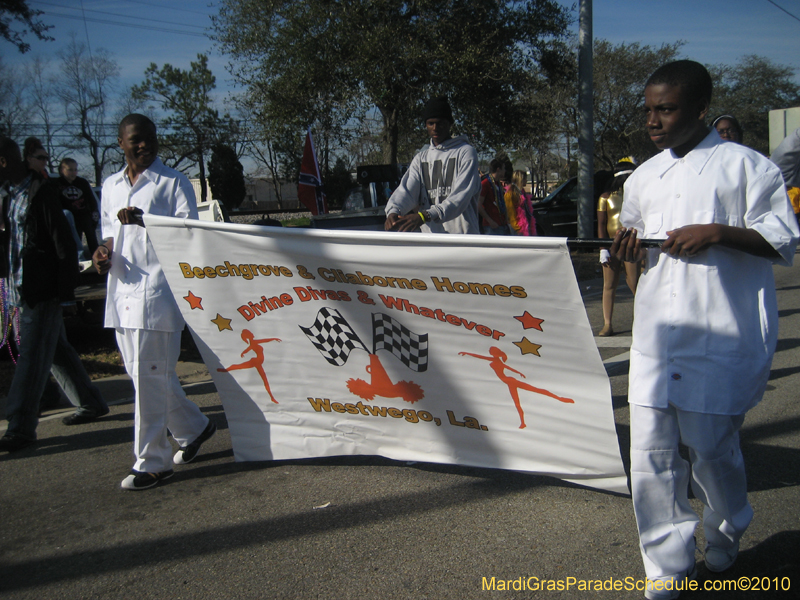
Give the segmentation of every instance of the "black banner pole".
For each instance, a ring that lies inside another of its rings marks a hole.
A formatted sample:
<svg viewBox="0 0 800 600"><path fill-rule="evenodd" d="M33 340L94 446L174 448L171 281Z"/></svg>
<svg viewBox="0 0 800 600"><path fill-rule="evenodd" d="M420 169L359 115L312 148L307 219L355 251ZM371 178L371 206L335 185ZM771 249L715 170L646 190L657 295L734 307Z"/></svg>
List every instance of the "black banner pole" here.
<svg viewBox="0 0 800 600"><path fill-rule="evenodd" d="M614 240L610 238L596 238L592 239L574 238L567 238L567 245L572 249L595 249L610 248ZM661 246L665 239L640 239L641 246L645 248L656 248Z"/></svg>

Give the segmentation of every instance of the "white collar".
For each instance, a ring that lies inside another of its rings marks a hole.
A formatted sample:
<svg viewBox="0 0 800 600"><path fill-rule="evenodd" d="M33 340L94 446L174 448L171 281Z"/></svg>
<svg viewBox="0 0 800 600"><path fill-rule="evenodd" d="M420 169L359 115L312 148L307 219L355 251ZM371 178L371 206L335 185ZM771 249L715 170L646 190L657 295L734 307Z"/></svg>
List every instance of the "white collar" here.
<svg viewBox="0 0 800 600"><path fill-rule="evenodd" d="M676 165L682 163L688 164L698 175L701 174L705 166L723 142L716 130L712 127L706 137L683 157L677 157L671 149L664 150L659 156L659 161L662 162L659 177L663 177L668 171Z"/></svg>

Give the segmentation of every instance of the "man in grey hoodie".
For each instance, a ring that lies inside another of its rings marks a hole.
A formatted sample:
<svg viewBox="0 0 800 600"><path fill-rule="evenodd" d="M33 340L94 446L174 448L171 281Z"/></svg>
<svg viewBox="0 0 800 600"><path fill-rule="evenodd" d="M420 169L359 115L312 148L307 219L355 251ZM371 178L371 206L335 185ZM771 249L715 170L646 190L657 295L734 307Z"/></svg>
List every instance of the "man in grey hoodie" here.
<svg viewBox="0 0 800 600"><path fill-rule="evenodd" d="M451 137L451 129L453 122L452 112L446 97L438 97L428 100L422 112L422 118L431 140L414 158L407 172L387 203L385 229L396 231L411 231L420 229L424 232L443 233L462 233L479 234L477 205L480 188L477 153L464 136Z"/></svg>

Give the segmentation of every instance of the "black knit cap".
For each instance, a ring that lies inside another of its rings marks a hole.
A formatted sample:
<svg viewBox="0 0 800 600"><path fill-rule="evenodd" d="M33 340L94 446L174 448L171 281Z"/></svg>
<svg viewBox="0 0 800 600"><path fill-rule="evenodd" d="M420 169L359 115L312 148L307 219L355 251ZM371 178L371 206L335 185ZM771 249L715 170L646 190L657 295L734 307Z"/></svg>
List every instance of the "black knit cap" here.
<svg viewBox="0 0 800 600"><path fill-rule="evenodd" d="M450 123L454 122L450 105L446 96L440 96L429 99L423 108L421 115L423 122L433 118L446 118Z"/></svg>

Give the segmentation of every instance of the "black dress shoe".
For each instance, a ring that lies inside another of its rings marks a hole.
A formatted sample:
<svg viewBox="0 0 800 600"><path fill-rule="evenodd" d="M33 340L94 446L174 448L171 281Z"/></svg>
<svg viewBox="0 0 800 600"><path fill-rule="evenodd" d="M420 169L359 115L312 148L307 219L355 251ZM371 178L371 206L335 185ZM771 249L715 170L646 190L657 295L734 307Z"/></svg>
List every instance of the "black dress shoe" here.
<svg viewBox="0 0 800 600"><path fill-rule="evenodd" d="M15 452L36 443L36 440L12 434L8 434L0 438L0 451Z"/></svg>
<svg viewBox="0 0 800 600"><path fill-rule="evenodd" d="M62 423L68 426L77 425L91 422L109 413L108 407L105 410L98 413L79 413L77 412L67 416L62 419Z"/></svg>

